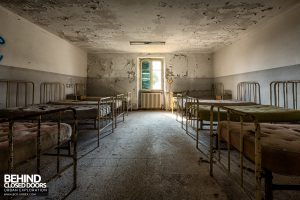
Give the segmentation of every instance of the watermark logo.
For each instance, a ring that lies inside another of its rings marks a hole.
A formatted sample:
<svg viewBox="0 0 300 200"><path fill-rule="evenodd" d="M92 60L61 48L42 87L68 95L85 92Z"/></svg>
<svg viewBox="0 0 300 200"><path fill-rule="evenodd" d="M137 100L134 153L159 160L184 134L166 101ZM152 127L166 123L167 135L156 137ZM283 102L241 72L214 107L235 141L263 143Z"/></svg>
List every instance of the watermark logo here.
<svg viewBox="0 0 300 200"><path fill-rule="evenodd" d="M4 181L3 188L1 188L1 192L3 196L47 196L48 194L48 189L46 183L42 183L41 180L41 176L37 174L27 175L29 174L5 174L4 177Z"/></svg>

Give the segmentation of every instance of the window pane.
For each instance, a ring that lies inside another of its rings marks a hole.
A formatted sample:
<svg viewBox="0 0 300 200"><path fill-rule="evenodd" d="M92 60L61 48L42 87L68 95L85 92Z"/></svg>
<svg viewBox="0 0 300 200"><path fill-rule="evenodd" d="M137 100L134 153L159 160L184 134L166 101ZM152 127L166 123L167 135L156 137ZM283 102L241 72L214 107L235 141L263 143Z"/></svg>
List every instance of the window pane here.
<svg viewBox="0 0 300 200"><path fill-rule="evenodd" d="M152 85L153 83L152 88L154 90L161 90L162 88L162 82L161 78L162 74L161 69L162 71L162 62L160 61L152 61Z"/></svg>
<svg viewBox="0 0 300 200"><path fill-rule="evenodd" d="M162 89L161 86L162 86L161 77L162 76L161 71L153 71L152 74L152 78L153 84L152 89L156 90L160 90Z"/></svg>
<svg viewBox="0 0 300 200"><path fill-rule="evenodd" d="M161 61L152 61L152 70L155 71L161 71L162 66L160 65L162 64Z"/></svg>
<svg viewBox="0 0 300 200"><path fill-rule="evenodd" d="M151 89L150 80L150 63L147 61L143 61L142 64L142 89Z"/></svg>

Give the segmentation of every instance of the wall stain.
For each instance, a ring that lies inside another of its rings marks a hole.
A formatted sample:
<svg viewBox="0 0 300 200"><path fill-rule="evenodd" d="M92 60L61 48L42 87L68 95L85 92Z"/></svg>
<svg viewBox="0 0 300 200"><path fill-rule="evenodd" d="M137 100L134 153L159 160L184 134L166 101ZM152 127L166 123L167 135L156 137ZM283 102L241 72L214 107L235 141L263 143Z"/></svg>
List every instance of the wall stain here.
<svg viewBox="0 0 300 200"><path fill-rule="evenodd" d="M124 67L127 72L127 76L129 80L129 83L131 83L135 81L136 79L136 75L134 61L133 59L127 59L127 61Z"/></svg>
<svg viewBox="0 0 300 200"><path fill-rule="evenodd" d="M4 45L5 43L5 42L4 38L0 36L0 45ZM0 61L3 59L4 55L0 53Z"/></svg>

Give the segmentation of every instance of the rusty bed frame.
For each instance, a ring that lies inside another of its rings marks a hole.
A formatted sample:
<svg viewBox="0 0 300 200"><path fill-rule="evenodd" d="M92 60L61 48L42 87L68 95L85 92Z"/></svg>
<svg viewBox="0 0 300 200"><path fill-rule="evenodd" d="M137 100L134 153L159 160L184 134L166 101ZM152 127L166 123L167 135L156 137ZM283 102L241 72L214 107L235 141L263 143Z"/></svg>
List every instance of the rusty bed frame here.
<svg viewBox="0 0 300 200"><path fill-rule="evenodd" d="M100 136L104 133L105 129L111 126L112 133L116 127L116 122L115 124L116 116L116 112L119 111L115 106L116 97L95 97L91 99L84 98L84 100L77 98L78 90L80 84L75 84L74 88L74 92L76 99L74 100L66 101L65 96L66 98L65 91L65 84L58 82L45 82L40 85L42 103L61 105L65 105L76 108L76 106L91 106L97 108L97 115L93 116L94 123L94 127L97 131L97 147L101 146L100 145ZM107 105L110 107L106 107L104 114L101 113L102 107L103 105Z"/></svg>
<svg viewBox="0 0 300 200"><path fill-rule="evenodd" d="M34 83L30 81L14 80L0 80L0 84L6 84L6 91L5 96L3 96L6 100L6 104L5 108L1 109L0 116L0 123L8 122L9 126L8 137L8 167L7 172L11 174L14 172L15 167L14 158L13 132L14 123L17 121L32 121L32 124L35 120L38 128L37 133L37 144L36 148L37 152L36 159L36 171L39 175L41 171L41 155L56 155L56 174L47 181L47 182L56 177L60 176L61 173L73 165L73 186L71 190L67 195L69 195L77 186L77 119L76 110L72 108L68 107L57 107L45 110L44 106L34 106L34 100L35 88ZM57 113L59 117L56 121L58 126L56 150L56 154L47 154L46 152L42 152L41 147L41 129L42 116L52 114ZM67 111L67 110L72 111L74 123L73 124L71 140L73 145L73 154L63 155L60 151L62 144L60 140L61 122L61 113ZM72 163L68 165L61 169L60 164L60 156L67 157L72 157ZM20 92L23 85L24 89L24 104L20 106L20 98L21 94ZM17 109L10 109L11 101L11 96L14 96L15 102L14 107L17 107ZM16 84L15 91L11 91L13 84ZM33 107L36 109L33 111L29 111L28 108ZM27 99L31 96L31 100Z"/></svg>
<svg viewBox="0 0 300 200"><path fill-rule="evenodd" d="M240 163L239 161L240 169L240 177L239 181L241 188L244 188L244 170L243 139L242 135L243 129L243 124L246 118L248 122L250 118L255 127L255 160L253 161L255 166L255 200L262 200L262 183L261 179L265 177L265 199L269 200L273 199L273 190L300 190L300 185L283 185L273 184L272 179L272 172L262 168L261 140L261 132L260 123L267 122L294 122L299 123L300 119L300 111L297 110L298 98L298 85L300 81L296 80L292 81L274 81L270 83L270 109L281 108L280 115L280 120L276 121L274 119L264 118L263 114L257 115L241 108L236 108L228 106L219 106L218 109L222 108L227 111L227 126L229 127L231 117L231 115L235 115L239 116L240 130L240 146L241 150L239 151ZM221 163L221 156L220 145L216 145L217 153L217 158L214 157L213 148L214 150L213 144L214 134L212 128L212 122L211 120L210 143L210 175L213 176L213 165L215 161L226 170L229 175L231 174L230 168L230 156L231 146L229 142L227 142L227 167ZM217 140L216 144L220 144L220 132L218 128L217 135ZM295 113L299 113L296 117L290 118L288 114L292 112ZM229 128L227 128L227 140L230 141ZM288 105L288 98L292 98L292 104ZM218 114L218 122L221 121L219 113ZM277 115L271 111L270 111L273 115Z"/></svg>
<svg viewBox="0 0 300 200"><path fill-rule="evenodd" d="M114 96L113 97L112 102L113 100L113 109L114 107L113 114L113 122L116 129L117 125L119 116L120 117L122 117L122 120L124 123L125 119L125 111L127 116L128 116L129 110L130 108L132 112L132 93L130 92L125 93L127 94L118 94ZM85 101L85 100L90 101L103 101L103 100L108 97L92 96L87 96L86 93L86 84L82 83L75 83L74 92L76 100L77 99ZM121 101L121 105L119 105L120 103Z"/></svg>
<svg viewBox="0 0 300 200"><path fill-rule="evenodd" d="M274 81L270 83L270 105L274 105L278 107L280 106L281 107L294 109L298 110L298 96L300 93L300 80L289 80L287 81Z"/></svg>
<svg viewBox="0 0 300 200"><path fill-rule="evenodd" d="M261 104L261 97L260 88L260 84L257 82L252 81L252 82L247 81L245 82L239 82L237 86L237 100L250 102L254 102L258 104Z"/></svg>
<svg viewBox="0 0 300 200"><path fill-rule="evenodd" d="M74 89L75 99L77 100L81 100L80 98L81 96L84 101L84 99L89 100L96 100L102 97L92 96L87 96L86 89L86 84L84 83L75 83ZM124 100L125 106L126 114L128 117L129 110L131 111L133 110L132 101L132 92L128 92L125 94L121 94L116 95L116 98L119 95L119 97L123 96L122 99L123 102Z"/></svg>
<svg viewBox="0 0 300 200"><path fill-rule="evenodd" d="M177 92L173 94L175 94L176 102L175 100L176 112L176 119L178 122L178 116L181 116L182 129L183 127L183 119L186 114L185 103L190 101L193 102L195 98L196 99L200 99L198 98L189 96L189 91L183 91L181 92ZM208 99L219 99L219 100L223 99L224 95L224 87L223 83L218 82L213 84L212 84L210 92L210 98ZM198 92L205 92L208 90L200 90Z"/></svg>
<svg viewBox="0 0 300 200"><path fill-rule="evenodd" d="M177 103L179 108L176 114L176 121L180 115L181 117L181 125L188 135L192 136L188 131L189 122L192 127L196 127L196 138L193 138L198 141L199 129L202 130L204 125L210 125L210 123L205 124L203 119L199 119L198 115L199 105L210 105L209 102L205 102L201 99L189 96L184 93L177 93ZM237 84L237 101L241 102L232 102L230 103L235 105L240 104L240 105L251 104L255 103L256 104L260 104L261 100L260 93L260 84L257 82L250 81L252 82L241 82ZM212 88L216 90L212 94L218 94L218 91L222 91L224 96L224 87L222 83L215 83ZM193 112L198 114L196 116L192 115ZM184 124L184 117L187 120ZM197 105L196 107L192 107L192 105ZM230 102L226 102L228 106ZM198 142L197 143L197 149L198 147ZM181 106L178 104L181 103ZM218 104L220 105L220 101ZM207 119L208 121L211 119ZM223 98L219 99L222 100ZM218 102L213 102L216 103Z"/></svg>
<svg viewBox="0 0 300 200"><path fill-rule="evenodd" d="M5 106L2 108L6 108L14 106L18 107L19 106L25 106L32 105L34 104L35 88L34 83L31 81L17 80L9 80L1 79L0 82L1 88L5 89L5 92L3 93L5 101ZM23 91L24 97L23 99L20 98L21 94L22 90ZM20 100L23 100L23 104L21 104Z"/></svg>

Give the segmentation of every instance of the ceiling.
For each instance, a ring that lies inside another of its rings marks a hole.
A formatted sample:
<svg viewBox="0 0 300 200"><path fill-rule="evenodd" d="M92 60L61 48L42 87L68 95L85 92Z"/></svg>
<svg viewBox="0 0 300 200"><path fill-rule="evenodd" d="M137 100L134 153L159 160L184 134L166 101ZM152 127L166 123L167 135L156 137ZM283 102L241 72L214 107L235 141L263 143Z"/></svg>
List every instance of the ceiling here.
<svg viewBox="0 0 300 200"><path fill-rule="evenodd" d="M297 0L194 0L1 0L0 5L7 8L25 18L53 33L90 52L144 52L148 53L183 52L210 52L229 44L238 39L245 33L253 29L259 24L268 19L277 15L297 3ZM130 46L129 41L165 41L166 45L146 45Z"/></svg>

